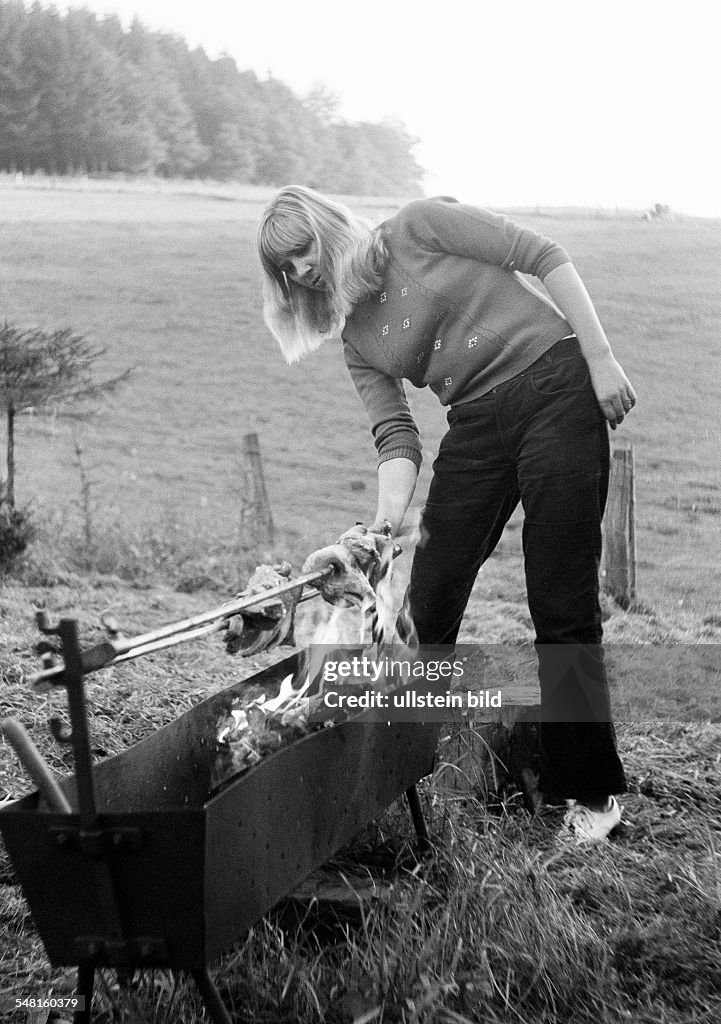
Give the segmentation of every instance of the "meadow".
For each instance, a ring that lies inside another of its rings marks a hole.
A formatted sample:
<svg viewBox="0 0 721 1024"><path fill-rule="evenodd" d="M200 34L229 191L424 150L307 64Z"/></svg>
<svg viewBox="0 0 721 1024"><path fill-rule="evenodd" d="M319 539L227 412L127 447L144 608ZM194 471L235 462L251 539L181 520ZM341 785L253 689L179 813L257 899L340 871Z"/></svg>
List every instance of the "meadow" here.
<svg viewBox="0 0 721 1024"><path fill-rule="evenodd" d="M627 611L603 600L620 746L629 778L623 827L613 841L587 852L557 845L557 814L530 819L512 785L492 796L481 787L450 797L432 776L420 786L434 844L432 857L417 863L406 808L395 805L334 861L335 873L361 872L378 881L380 897L328 931L267 916L212 971L236 1021L360 1024L711 1024L721 1017L721 690L719 686L721 477L718 388L721 348L721 222L688 219L648 223L629 213L521 211L515 216L567 245L591 292L614 348L639 393L639 405L612 440L635 445L639 602ZM47 718L65 708L62 694L38 698L27 685L38 664L33 609L78 617L84 641L100 639L102 612L111 610L129 635L217 604L244 583L249 567L264 558L286 556L297 569L307 553L375 510L375 458L364 415L336 346L330 344L300 367L287 367L261 322L259 286L252 250L253 226L268 194L262 190L94 189L19 188L0 180L0 297L3 318L25 325L68 326L104 347L101 375L136 368L129 383L88 421L25 415L18 424L18 497L39 523L39 538L15 574L0 580L0 709L22 719L54 771L70 771L69 757L48 735ZM227 657L217 636L98 674L88 686L96 757L116 754L215 691L268 664L272 652L242 661ZM53 1019L13 1009L15 996L70 992L74 973L49 967L8 859L0 847L0 1021L41 1024ZM460 638L533 655L520 556L520 516L516 513L477 584ZM193 1024L202 1014L192 986L158 971L122 994L107 971L98 996L98 1021ZM277 537L272 551L241 530L243 498L242 436L251 430L259 434ZM415 507L419 508L445 418L431 394L411 394L427 454ZM0 748L0 802L30 789L6 746ZM395 200L351 200L373 219L393 213ZM312 630L319 602L309 602L307 630ZM411 540L397 567L402 587Z"/></svg>
<svg viewBox="0 0 721 1024"><path fill-rule="evenodd" d="M91 422L80 423L27 415L18 423L18 495L63 530L77 512L81 482L72 435L79 437L98 521L169 538L184 533L222 542L237 539L243 484L239 442L246 431L258 432L279 540L293 561L375 511L375 456L363 411L335 345L330 344L301 366L287 367L261 321L258 277L252 249L254 226L267 193L251 189L237 197L144 192L72 192L0 188L0 301L3 317L25 325L68 326L108 349L99 372L111 374L133 366L133 379ZM552 214L524 213L522 219L567 246L587 284L618 357L638 390L639 404L612 440L635 445L639 599L660 612L699 620L716 615L720 566L721 471L717 384L721 367L721 223L690 219L652 223L630 216L593 216L584 210ZM445 425L444 412L430 393L411 394L427 453L415 508L420 505L435 450ZM397 204L368 201L358 208L376 220L392 212ZM504 542L509 559L518 554L516 517Z"/></svg>

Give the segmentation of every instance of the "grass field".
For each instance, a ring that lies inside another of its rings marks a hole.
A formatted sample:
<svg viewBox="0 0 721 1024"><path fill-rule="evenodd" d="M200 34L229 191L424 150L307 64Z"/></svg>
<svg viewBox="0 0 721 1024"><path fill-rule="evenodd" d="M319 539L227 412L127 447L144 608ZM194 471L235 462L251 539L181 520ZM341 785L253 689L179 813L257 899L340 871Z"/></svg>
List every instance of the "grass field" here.
<svg viewBox="0 0 721 1024"><path fill-rule="evenodd" d="M432 777L421 785L435 852L422 866L411 858L411 826L400 803L369 828L336 861L338 871L364 870L387 886L386 897L325 939L311 928L284 928L273 915L260 921L212 971L236 1021L293 1024L713 1024L721 1018L721 694L719 684L721 475L718 388L721 348L721 222L686 219L660 223L574 211L535 213L522 219L567 245L586 281L617 353L640 395L638 407L619 433L636 451L639 606L628 612L603 602L619 742L629 781L624 828L614 840L585 853L556 844L557 815L530 820L512 787L488 805L482 791L448 799ZM0 295L3 317L22 324L67 325L107 348L103 373L136 367L131 383L90 423L27 416L18 424L19 496L42 524L41 536L19 577L0 579L0 715L15 714L27 727L54 771L69 771L69 755L48 737L47 718L65 709L62 695L38 698L27 679L38 667L33 609L78 617L86 644L101 637L100 614L109 608L129 636L218 604L266 551L246 551L237 531L243 490L239 442L249 429L259 433L278 538L274 555L289 555L296 568L308 552L375 510L375 459L363 412L336 347L329 345L301 367L287 368L260 321L259 289L252 254L253 227L266 195L261 190L188 196L176 192L20 189L0 184ZM117 754L207 695L266 665L276 654L229 660L216 636L97 674L88 687L96 757ZM45 1024L54 1018L14 1009L14 998L71 992L74 974L48 965L12 868L0 847L0 1022ZM479 579L460 639L500 645L532 662L532 630L525 604L517 513ZM195 1024L202 1016L193 988L158 971L121 996L109 971L98 1002L98 1024ZM427 452L416 508L421 502L445 419L431 394L412 395ZM0 800L31 788L6 747L0 745ZM81 442L91 501L89 520L80 513L82 479L73 451L74 435ZM394 203L373 202L363 208L374 217L393 211ZM83 548L82 526L93 531L92 551ZM408 569L408 552L398 562L399 585ZM317 613L309 603L306 629L310 633Z"/></svg>
<svg viewBox="0 0 721 1024"><path fill-rule="evenodd" d="M694 713L686 692L670 687L664 707L644 706L649 721L618 722L619 743L628 776L623 829L612 841L585 852L557 844L558 813L530 819L512 787L488 804L483 789L448 797L432 777L420 786L434 845L433 855L420 865L412 855L413 834L405 806L399 801L327 866L334 884L372 877L382 896L336 921L328 913L316 920L311 907L304 925L272 914L260 920L211 970L236 1024L617 1024L715 1024L721 1012L721 776L721 727ZM113 608L128 633L202 609L205 596L77 577L73 585L39 588L5 585L0 596L3 713L19 716L55 772L70 770L69 754L49 738L47 718L65 711L62 693L39 699L28 687L28 675L37 669L31 609L42 601L52 617L77 610L86 643L98 638L101 611ZM116 754L185 711L207 694L268 663L268 652L244 663L227 657L217 636L90 677L88 688L95 756ZM74 972L49 966L13 870L0 846L0 1020L15 1024L51 1021L15 1006L15 998L59 996L73 991ZM137 975L135 985L119 991L112 970L99 976L96 1024L195 1024L203 1018L194 985L160 970ZM30 786L5 747L0 758L0 795L24 793ZM509 600L495 618L516 641L521 636L516 605ZM635 645L638 658L673 652L682 665L688 648Z"/></svg>
<svg viewBox="0 0 721 1024"><path fill-rule="evenodd" d="M261 322L258 280L252 250L253 231L264 194L235 199L173 194L72 192L0 188L0 293L3 317L24 324L67 325L107 348L106 371L136 367L132 381L94 423L79 427L99 518L172 533L184 530L231 539L237 529L242 486L239 458L239 439L252 428L260 435L271 502L283 545L296 557L375 511L375 458L365 419L336 345L330 345L300 367L287 368ZM716 615L720 566L721 469L717 382L721 368L721 222L688 219L658 223L569 212L559 216L524 215L523 219L566 245L587 283L618 356L638 390L640 404L616 436L635 445L637 473L638 596L660 612L704 617ZM67 421L27 417L19 423L19 487L20 499L54 511L59 523L76 512L80 483ZM417 503L428 481L428 469L446 421L433 395L416 391L412 397L428 452ZM518 553L516 521L506 535L505 552L509 559ZM392 211L392 203L363 210L373 217Z"/></svg>

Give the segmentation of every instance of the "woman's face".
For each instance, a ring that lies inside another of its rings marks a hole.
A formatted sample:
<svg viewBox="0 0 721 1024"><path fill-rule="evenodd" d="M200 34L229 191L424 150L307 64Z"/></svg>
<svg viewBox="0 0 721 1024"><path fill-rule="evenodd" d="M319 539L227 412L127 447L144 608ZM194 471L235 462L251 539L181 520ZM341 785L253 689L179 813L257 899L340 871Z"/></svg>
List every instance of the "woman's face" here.
<svg viewBox="0 0 721 1024"><path fill-rule="evenodd" d="M320 275L319 268L319 253L317 243L312 241L309 246L300 252L290 254L280 268L292 282L313 290L324 291L326 287Z"/></svg>

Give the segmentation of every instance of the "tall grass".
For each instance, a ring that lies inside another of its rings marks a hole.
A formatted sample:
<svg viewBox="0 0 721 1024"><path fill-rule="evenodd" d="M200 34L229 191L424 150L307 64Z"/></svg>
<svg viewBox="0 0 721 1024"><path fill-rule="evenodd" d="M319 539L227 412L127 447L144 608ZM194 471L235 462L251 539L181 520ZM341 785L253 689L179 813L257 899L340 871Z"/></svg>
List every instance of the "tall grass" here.
<svg viewBox="0 0 721 1024"><path fill-rule="evenodd" d="M449 793L443 769L420 786L433 844L430 856L418 859L408 809L400 801L362 833L326 867L316 885L320 902L294 902L261 919L211 971L236 1022L460 1024L619 1024L715 1022L721 1009L721 733L718 724L666 722L619 725L619 743L629 779L622 832L611 842L589 849L559 843L559 811L530 819L515 788L508 783L493 802L480 784L464 793ZM111 756L178 716L212 686L219 689L254 668L230 658L210 639L143 664L136 662L90 678L88 688L95 756ZM26 1015L12 1012L11 998L72 991L74 973L49 967L7 859L0 856L0 1016L24 1024ZM137 975L128 988L109 970L99 980L96 999L97 1024L190 1024L201 1019L202 1008L193 983L158 970ZM68 753L52 742L44 724L49 713L62 713L62 695L40 703L27 687L25 652L29 646L30 606L41 591L8 588L0 605L15 651L2 657L3 706L24 721L54 771L69 771ZM118 597L130 621L163 600L163 591L116 590L87 578L75 584L84 616L83 635L98 633L98 611ZM0 762L0 792L18 793L27 788L19 767L6 756ZM349 898L340 904L322 900L327 879L348 887ZM73 598L68 586L48 593L51 615Z"/></svg>
<svg viewBox="0 0 721 1024"><path fill-rule="evenodd" d="M419 862L413 859L409 826L400 804L371 828L382 836L362 834L336 863L351 888L365 872L374 877L381 896L372 904L359 902L354 916L306 913L305 919L276 913L261 920L213 970L223 998L237 1022L403 1022L407 1024L461 1024L465 1021L493 1024L614 1024L626 1020L638 1024L709 1022L721 1011L721 961L719 957L721 803L718 792L702 811L688 800L683 787L694 774L698 756L710 763L719 755L719 736L697 729L677 739L676 778L663 800L642 795L635 773L648 771L648 749L628 747L633 782L626 815L633 821L621 838L590 851L557 845L555 823L549 817L531 821L511 794L494 815L477 800L447 801L425 783L424 800L434 836L433 855ZM98 987L97 1021L191 1023L201 1017L195 987L159 972L148 972L130 989L119 989L112 971ZM3 938L30 951L32 928L18 900L10 901L0 921ZM70 983L63 974L44 971L32 980L33 991ZM650 731L649 742L664 735Z"/></svg>

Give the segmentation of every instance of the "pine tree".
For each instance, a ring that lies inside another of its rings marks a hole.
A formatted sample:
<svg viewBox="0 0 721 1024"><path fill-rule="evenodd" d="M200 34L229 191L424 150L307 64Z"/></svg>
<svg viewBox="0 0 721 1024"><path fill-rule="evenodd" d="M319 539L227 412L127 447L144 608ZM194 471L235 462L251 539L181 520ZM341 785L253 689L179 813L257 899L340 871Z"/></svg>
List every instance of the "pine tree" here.
<svg viewBox="0 0 721 1024"><path fill-rule="evenodd" d="M15 437L17 416L30 410L40 413L82 403L86 406L112 391L129 377L130 370L106 380L97 380L94 373L95 365L104 352L68 329L59 329L48 333L38 328L26 329L5 322L0 329L0 407L6 414L6 479L2 498L11 510L15 508L15 478L16 470Z"/></svg>

